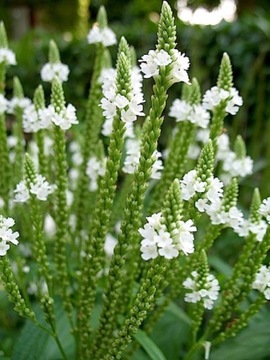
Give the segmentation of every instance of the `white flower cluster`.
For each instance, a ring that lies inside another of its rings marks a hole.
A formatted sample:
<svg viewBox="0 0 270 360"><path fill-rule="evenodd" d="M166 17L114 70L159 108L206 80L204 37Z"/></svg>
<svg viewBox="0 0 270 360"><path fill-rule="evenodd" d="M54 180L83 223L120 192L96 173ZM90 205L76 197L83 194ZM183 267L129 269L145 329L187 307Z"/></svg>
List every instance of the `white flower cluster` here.
<svg viewBox="0 0 270 360"><path fill-rule="evenodd" d="M182 54L176 49L172 50L173 54L172 56L164 50L161 50L150 50L148 54L142 56L141 62L140 66L145 78L153 77L159 75L160 69L166 66L170 66L170 73L168 76L168 81L172 84L178 82L182 82L189 83L189 79L188 76L187 71L189 67L189 58Z"/></svg>
<svg viewBox="0 0 270 360"><path fill-rule="evenodd" d="M48 108L42 109L42 111L39 111L39 119L43 124L47 124L52 121L55 125L59 126L62 130L66 130L70 129L73 124L78 124L78 121L76 115L76 110L74 106L68 103L67 107L66 107L59 112L57 112L53 105L49 105Z"/></svg>
<svg viewBox="0 0 270 360"><path fill-rule="evenodd" d="M14 52L9 49L5 48L0 48L0 63L5 63L7 65L16 65L16 58Z"/></svg>
<svg viewBox="0 0 270 360"><path fill-rule="evenodd" d="M93 156L88 160L86 172L90 180L89 190L93 192L97 190L98 186L98 179L101 175L101 177L105 175L106 165L106 159L100 160L95 156Z"/></svg>
<svg viewBox="0 0 270 360"><path fill-rule="evenodd" d="M140 153L140 140L136 139L127 139L126 144L126 159L125 157L123 168L122 167L123 172L130 174L133 174L137 168L139 163ZM157 150L153 153L152 157L154 161L151 171L151 178L154 179L160 179L163 168L162 159L161 161L162 154L158 151Z"/></svg>
<svg viewBox="0 0 270 360"><path fill-rule="evenodd" d="M201 198L195 204L199 211L205 211L205 209L209 207L214 208L217 203L219 204L223 193L223 183L219 179L212 176L205 181L202 181L198 175L196 170L192 170L185 174L182 180L180 180L180 184L182 192L182 199L188 201L197 194L201 194Z"/></svg>
<svg viewBox="0 0 270 360"><path fill-rule="evenodd" d="M11 227L13 227L15 223L15 221L11 218L6 218L1 215L0 216L0 256L5 256L7 252L7 251L10 247L9 242L15 245L19 244L17 239L20 233L16 232L12 232Z"/></svg>
<svg viewBox="0 0 270 360"><path fill-rule="evenodd" d="M217 141L218 149L216 159L222 163L222 173L220 176L223 182L228 185L232 178L237 177L244 177L252 174L253 168L253 161L250 156L238 157L236 153L230 150L228 134L224 133L219 136Z"/></svg>
<svg viewBox="0 0 270 360"><path fill-rule="evenodd" d="M219 176L222 181L225 185L229 184L233 177L244 177L252 174L253 168L253 161L250 156L238 157L235 152L230 149L230 144L229 137L227 133L222 133L217 139L217 148L216 161L220 163L220 172ZM201 149L201 144L199 143L205 144L209 139L210 131L207 129L199 129L196 135L196 142L190 145L188 153L188 157L192 159L197 159L200 153Z"/></svg>
<svg viewBox="0 0 270 360"><path fill-rule="evenodd" d="M106 119L103 125L102 134L107 136L111 134L112 128L113 119L116 114L118 108L120 111L120 116L122 121L126 123L126 137L134 137L133 128L133 122L137 120L137 116L144 116L142 103L144 102L142 91L142 77L137 67L134 67L131 72L131 85L132 89L130 97L131 97L131 100L124 96L116 93L116 71L113 69L104 69L101 75L100 80L102 84L102 88L104 97L101 101L100 105L103 111L103 114Z"/></svg>
<svg viewBox="0 0 270 360"><path fill-rule="evenodd" d="M25 108L23 112L23 124L22 122L24 132L29 133L34 133L42 129L49 129L52 123L50 117L51 116L47 116L47 114L48 110L46 108L40 109L37 111L34 105L35 104L31 104Z"/></svg>
<svg viewBox="0 0 270 360"><path fill-rule="evenodd" d="M63 82L68 80L69 70L68 66L59 62L59 63L45 63L41 69L41 79L45 82L52 82L56 77L62 82Z"/></svg>
<svg viewBox="0 0 270 360"><path fill-rule="evenodd" d="M26 98L21 98L15 97L10 100L7 100L1 93L0 96L0 114L3 113L8 112L6 113L14 114L14 110L17 108L21 108L22 110L29 106L31 103L30 99Z"/></svg>
<svg viewBox="0 0 270 360"><path fill-rule="evenodd" d="M270 223L270 197L269 197L265 199L264 199L261 205L260 204L259 213L265 217L269 225Z"/></svg>
<svg viewBox="0 0 270 360"><path fill-rule="evenodd" d="M252 285L253 289L255 289L259 291L264 294L265 298L268 300L270 300L270 269L266 266L264 265L263 264L256 275L256 277Z"/></svg>
<svg viewBox="0 0 270 360"><path fill-rule="evenodd" d="M116 44L117 40L114 32L108 27L102 28L102 29L97 25L99 24L95 23L89 32L87 36L88 43L90 44L97 43L101 43L106 47Z"/></svg>
<svg viewBox="0 0 270 360"><path fill-rule="evenodd" d="M30 193L36 195L37 199L41 200L42 201L46 201L48 196L49 195L55 190L55 186L54 185L50 185L46 179L42 175L38 174L39 175L36 175L35 181L30 183L30 188L29 190L27 186L25 180L23 180L19 183L14 191L15 195L14 203L15 202L26 202L30 197Z"/></svg>
<svg viewBox="0 0 270 360"><path fill-rule="evenodd" d="M225 110L228 114L235 115L238 111L240 106L242 106L243 102L242 98L239 94L237 90L233 87L228 91L225 90L216 86L215 86L208 90L207 90L203 98L203 102L202 105L204 109L208 110L212 110L217 106L219 105L221 101L226 100L228 101Z"/></svg>
<svg viewBox="0 0 270 360"><path fill-rule="evenodd" d="M185 301L191 303L196 303L202 300L204 308L211 310L214 304L214 301L218 299L219 292L220 288L218 280L211 274L208 275L204 284L201 284L199 280L199 275L197 271L193 271L190 278L189 276L183 283L184 288L192 291L187 293L184 298Z"/></svg>
<svg viewBox="0 0 270 360"><path fill-rule="evenodd" d="M2 114L6 112L8 108L8 101L1 93L0 96L0 114Z"/></svg>
<svg viewBox="0 0 270 360"><path fill-rule="evenodd" d="M164 224L164 220L161 213L156 213L151 216L146 218L148 223L144 225L144 228L139 228L139 232L143 238L141 242L141 255L144 260L154 259L160 256L170 259L177 257L180 251L187 255L194 252L194 244L193 246L194 236L192 233L196 231L196 228L191 219L185 222L180 220L175 224L174 229L170 234Z"/></svg>
<svg viewBox="0 0 270 360"><path fill-rule="evenodd" d="M189 200L197 194L199 194L199 199L194 203L199 212L206 212L210 219L212 224L216 225L220 224L231 227L233 230L241 236L245 236L247 228L246 225L247 225L246 221L243 217L243 213L235 206L231 207L228 211L224 210L222 205L223 191L223 183L219 179L212 176L205 181L202 181L197 175L197 170L192 170L186 174L180 182L183 200ZM249 231L256 231L255 226L252 226Z"/></svg>
<svg viewBox="0 0 270 360"><path fill-rule="evenodd" d="M188 121L196 125L201 128L206 129L209 123L210 117L210 116L209 112L204 109L200 104L195 105L191 105L185 101L179 99L175 99L173 102L169 112L169 116L175 118L177 122L184 121Z"/></svg>
<svg viewBox="0 0 270 360"><path fill-rule="evenodd" d="M27 108L31 104L31 100L29 98L21 97L23 98L13 97L8 103L8 107L7 112L11 114L15 114L14 113L17 107L23 110Z"/></svg>

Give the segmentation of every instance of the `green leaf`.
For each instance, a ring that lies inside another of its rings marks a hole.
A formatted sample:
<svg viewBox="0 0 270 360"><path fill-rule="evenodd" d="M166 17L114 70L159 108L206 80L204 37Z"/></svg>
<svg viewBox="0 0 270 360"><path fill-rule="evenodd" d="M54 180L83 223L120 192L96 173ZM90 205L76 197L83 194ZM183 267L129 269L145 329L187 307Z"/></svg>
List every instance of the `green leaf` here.
<svg viewBox="0 0 270 360"><path fill-rule="evenodd" d="M164 355L154 342L150 339L146 333L141 330L138 330L136 334L134 336L136 340L137 340L147 353L152 360L166 360L165 356Z"/></svg>
<svg viewBox="0 0 270 360"><path fill-rule="evenodd" d="M174 303L172 301L168 308L168 312L169 312L179 319L183 322L189 325L191 325L191 320L189 316L178 306Z"/></svg>
<svg viewBox="0 0 270 360"><path fill-rule="evenodd" d="M221 259L219 257L215 256L210 256L209 259L209 263L210 265L221 273L227 276L230 276L232 273L232 269L230 265L229 265Z"/></svg>
<svg viewBox="0 0 270 360"><path fill-rule="evenodd" d="M263 360L270 359L270 350L269 346L270 330L269 325L270 317L269 310L266 306L262 311L253 318L247 328L241 331L237 337L232 339L229 339L219 346L218 348L211 350L210 357L211 360L243 360L254 359Z"/></svg>
<svg viewBox="0 0 270 360"><path fill-rule="evenodd" d="M14 347L11 360L50 360L63 359L60 352L53 337L30 321L26 321L25 325L22 330ZM56 303L55 310L56 311L57 327L58 332L61 343L69 360L75 359L74 352L75 348L74 341L70 333L70 328L68 320L64 313L64 312L59 303ZM36 312L37 316L45 327L49 327L42 321L41 311L38 309Z"/></svg>

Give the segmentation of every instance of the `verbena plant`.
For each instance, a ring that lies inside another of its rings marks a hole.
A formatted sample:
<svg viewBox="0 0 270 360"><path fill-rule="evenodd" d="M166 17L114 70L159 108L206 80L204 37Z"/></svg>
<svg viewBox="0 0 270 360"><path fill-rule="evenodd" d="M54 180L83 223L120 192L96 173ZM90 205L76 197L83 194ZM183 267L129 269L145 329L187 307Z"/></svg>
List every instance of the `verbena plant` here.
<svg viewBox="0 0 270 360"><path fill-rule="evenodd" d="M166 359L148 336L167 307L172 307L179 327L188 325L184 345L178 359L209 358L210 349L238 333L270 297L270 270L265 263L270 244L270 198L261 201L259 190L254 190L249 211L242 212L237 204L239 180L252 173L253 162L246 154L244 141L238 135L232 150L224 125L226 114L235 115L242 104L242 99L233 85L231 64L227 53L222 58L217 84L202 96L198 82L188 77L189 59L176 48L176 32L172 10L164 1L159 20L156 49L139 59L140 69L136 64L136 54L123 37L119 42L116 69L112 67L108 47L116 43L116 37L108 27L104 7L99 10L97 22L89 32L88 41L96 45L96 57L84 121L79 125L74 106L66 104L62 83L68 80L69 68L62 63L55 42L50 42L49 61L41 69L41 80L51 82L51 101L46 105L42 85L36 89L32 101L24 97L22 86L18 78L14 78L14 95L9 101L5 96L6 68L16 64L15 54L9 49L4 24L0 30L0 184L1 204L0 227L0 273L3 285L18 314L32 321L39 331L27 322L20 346L15 347L13 358L33 353L36 358L91 359L131 359L141 346L151 359ZM216 238L232 236L244 238L241 250L234 258L233 271L228 277L215 273L207 261ZM167 142L167 148L160 152L159 141L170 86L182 86L182 98L174 100L167 116L175 119L175 127ZM53 354L38 352L34 344L49 336L54 339L57 346ZM154 82L148 114L144 113L143 77Z"/></svg>

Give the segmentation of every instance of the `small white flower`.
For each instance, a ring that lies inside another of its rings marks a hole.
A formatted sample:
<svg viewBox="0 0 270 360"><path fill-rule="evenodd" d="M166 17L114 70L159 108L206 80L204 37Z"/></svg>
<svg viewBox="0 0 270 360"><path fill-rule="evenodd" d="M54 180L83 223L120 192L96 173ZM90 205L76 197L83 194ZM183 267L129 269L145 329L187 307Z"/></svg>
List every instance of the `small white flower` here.
<svg viewBox="0 0 270 360"><path fill-rule="evenodd" d="M0 63L5 63L7 65L16 65L16 58L14 52L9 49L5 48L0 48Z"/></svg>
<svg viewBox="0 0 270 360"><path fill-rule="evenodd" d="M218 299L218 296L220 288L218 281L212 274L208 275L204 284L201 284L201 281L199 281L199 276L198 272L194 271L191 273L191 277L188 277L183 283L184 288L191 291L187 293L183 299L187 302L196 303L202 301L204 308L211 310L214 304L214 301Z"/></svg>
<svg viewBox="0 0 270 360"><path fill-rule="evenodd" d="M58 126L63 130L68 130L74 124L78 124L78 121L76 115L76 110L74 106L70 104L68 104L68 106L63 109L58 113L53 106L54 105L51 105L47 108L46 113L41 114L42 121L46 121L44 118L49 117L54 124ZM42 119L42 115L44 116Z"/></svg>
<svg viewBox="0 0 270 360"><path fill-rule="evenodd" d="M233 115L237 113L239 108L243 103L242 99L239 95L238 91L234 88L233 87L228 91L225 90L217 87L218 86L215 86L206 92L203 98L203 107L207 110L213 110L216 106L220 104L220 102L226 99L227 100L227 104L225 110L227 112Z"/></svg>
<svg viewBox="0 0 270 360"><path fill-rule="evenodd" d="M36 195L37 199L41 200L42 201L46 201L48 196L49 195L55 190L55 186L49 184L45 177L39 174L37 174L34 182L32 183L30 183L30 193Z"/></svg>
<svg viewBox="0 0 270 360"><path fill-rule="evenodd" d="M11 227L13 227L15 223L15 221L11 218L6 218L1 215L0 216L0 256L5 256L7 252L10 247L9 242L17 246L18 242L17 238L19 237L19 234L16 230L16 232L12 232Z"/></svg>
<svg viewBox="0 0 270 360"><path fill-rule="evenodd" d="M106 47L116 44L117 41L114 33L110 28L106 27L102 29L99 28L98 24L94 24L92 28L89 32L87 38L89 44L97 43L101 43Z"/></svg>
<svg viewBox="0 0 270 360"><path fill-rule="evenodd" d="M185 101L184 100L176 99L173 102L168 115L176 119L177 123L179 121L186 121L192 109L192 106Z"/></svg>
<svg viewBox="0 0 270 360"><path fill-rule="evenodd" d="M189 83L189 79L187 71L189 67L190 64L189 59L185 54L181 54L176 48L172 51L174 52L171 72L169 76L169 79L172 84L174 83L181 82Z"/></svg>
<svg viewBox="0 0 270 360"><path fill-rule="evenodd" d="M19 108L23 110L27 108L27 107L31 105L31 100L27 98L23 97L23 98L14 97L9 101L8 105L8 109L7 112L13 114L14 114L16 109Z"/></svg>
<svg viewBox="0 0 270 360"><path fill-rule="evenodd" d="M170 56L166 51L162 49L163 50L157 51L156 51L154 59L155 63L156 62L158 66L165 66L169 65L172 61L171 57Z"/></svg>
<svg viewBox="0 0 270 360"><path fill-rule="evenodd" d="M29 191L24 180L17 185L15 191L14 189L15 197L14 202L26 202L30 197Z"/></svg>
<svg viewBox="0 0 270 360"><path fill-rule="evenodd" d="M129 103L129 101L125 96L118 94L117 94L115 98L114 103L117 108L122 109L126 107Z"/></svg>
<svg viewBox="0 0 270 360"><path fill-rule="evenodd" d="M142 245L140 249L142 253L141 256L144 260L148 260L157 258L158 254L157 246L154 244L152 245Z"/></svg>
<svg viewBox="0 0 270 360"><path fill-rule="evenodd" d="M41 72L41 79L46 82L52 82L56 77L62 82L66 81L68 80L69 70L68 66L64 64L60 63L47 63L42 67Z"/></svg>
<svg viewBox="0 0 270 360"><path fill-rule="evenodd" d="M256 234L256 237L257 241L261 242L263 239L266 232L268 226L266 222L263 220L259 221L261 222L254 224L256 223L250 223L248 227L248 229L251 233Z"/></svg>
<svg viewBox="0 0 270 360"><path fill-rule="evenodd" d="M254 281L252 287L257 290L264 294L265 298L268 300L270 300L270 269L264 265L262 265L257 273Z"/></svg>
<svg viewBox="0 0 270 360"><path fill-rule="evenodd" d="M260 214L265 217L268 223L270 223L270 197L269 197L265 199L264 199L258 211L259 213Z"/></svg>
<svg viewBox="0 0 270 360"><path fill-rule="evenodd" d="M132 110L131 108L126 109L128 110L122 109L121 112L121 120L126 123L130 123L136 121L137 117L136 116Z"/></svg>

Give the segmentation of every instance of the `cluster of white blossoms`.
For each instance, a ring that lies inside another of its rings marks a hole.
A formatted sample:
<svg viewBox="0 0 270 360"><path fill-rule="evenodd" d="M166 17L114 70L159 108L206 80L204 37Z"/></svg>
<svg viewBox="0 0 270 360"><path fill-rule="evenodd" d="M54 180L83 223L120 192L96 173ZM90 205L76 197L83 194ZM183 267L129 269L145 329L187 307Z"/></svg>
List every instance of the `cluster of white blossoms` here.
<svg viewBox="0 0 270 360"><path fill-rule="evenodd" d="M220 288L218 280L211 274L207 275L206 280L203 284L199 281L199 275L197 271L193 271L190 278L189 276L183 283L185 289L191 290L191 292L187 293L184 298L185 301L191 303L196 303L202 301L204 308L211 310L214 304L214 301L218 299Z"/></svg>
<svg viewBox="0 0 270 360"><path fill-rule="evenodd" d="M0 48L0 64L3 63L5 63L7 65L16 65L16 60L15 53L11 50L7 48Z"/></svg>
<svg viewBox="0 0 270 360"><path fill-rule="evenodd" d="M63 108L60 112L56 111L56 110L52 104L46 108L42 109L39 113L39 119L43 124L47 124L52 121L55 125L59 126L62 130L66 130L70 129L73 124L78 124L78 121L76 115L76 110L74 106L70 104Z"/></svg>
<svg viewBox="0 0 270 360"><path fill-rule="evenodd" d="M265 298L268 300L270 300L270 270L268 266L262 265L257 273L254 281L252 285L253 289L255 289L259 291L264 294Z"/></svg>
<svg viewBox="0 0 270 360"><path fill-rule="evenodd" d="M122 167L123 172L130 174L133 174L137 168L139 163L140 155L140 149L141 141L138 139L127 139L126 144L126 157L124 161L123 168ZM162 155L160 152L156 150L153 154L152 157L154 160L154 162L151 169L151 178L154 179L160 179L161 177L161 173L163 169L163 164L161 159Z"/></svg>
<svg viewBox="0 0 270 360"><path fill-rule="evenodd" d="M180 220L175 223L174 230L170 233L168 232L161 213L156 213L146 218L147 222L144 227L139 229L139 232L143 238L141 242L141 257L145 260L154 259L161 256L167 259L176 258L181 250L186 255L194 252L194 236L192 233L196 231L196 227L194 225L192 219L185 222Z"/></svg>
<svg viewBox="0 0 270 360"><path fill-rule="evenodd" d="M13 97L8 103L8 107L7 112L11 114L14 114L16 109L18 109L18 108L22 110L26 109L31 103L31 101L29 98L23 97Z"/></svg>
<svg viewBox="0 0 270 360"><path fill-rule="evenodd" d="M270 223L270 197L269 197L265 199L264 199L261 205L260 204L259 213L265 217L269 225Z"/></svg>
<svg viewBox="0 0 270 360"><path fill-rule="evenodd" d="M114 32L108 27L100 28L98 24L96 23L95 23L92 28L89 32L87 36L88 43L91 44L96 43L100 43L104 45L106 47L111 46L117 43L117 40Z"/></svg>
<svg viewBox="0 0 270 360"><path fill-rule="evenodd" d="M16 232L12 232L11 227L13 227L15 223L15 221L11 218L6 218L1 215L0 216L0 256L5 256L7 252L7 251L10 247L9 242L15 245L19 244L17 239L20 233Z"/></svg>
<svg viewBox="0 0 270 360"><path fill-rule="evenodd" d="M172 56L167 52L162 49L160 50L150 50L148 54L142 56L141 62L140 66L145 78L153 77L159 75L161 69L166 66L170 66L170 72L168 76L168 80L171 84L181 82L189 83L189 78L187 72L190 64L188 57L185 56L185 54L181 54L177 49L172 50Z"/></svg>
<svg viewBox="0 0 270 360"><path fill-rule="evenodd" d="M192 105L183 100L177 99L176 98L173 102L169 112L169 116L175 118L177 122L184 121L188 121L196 125L201 128L206 129L209 123L210 117L210 113L203 108L201 104Z"/></svg>
<svg viewBox="0 0 270 360"><path fill-rule="evenodd" d="M97 190L98 186L98 178L103 176L105 175L106 165L106 159L99 160L96 156L92 156L88 161L86 170L86 174L87 174L90 180L89 189L92 192Z"/></svg>
<svg viewBox="0 0 270 360"><path fill-rule="evenodd" d="M41 69L41 79L45 82L52 82L56 77L62 82L64 82L68 80L69 70L68 66L60 62L56 63L45 63Z"/></svg>
<svg viewBox="0 0 270 360"><path fill-rule="evenodd" d="M228 91L223 89L216 86L215 86L208 90L207 90L203 98L203 100L202 105L205 110L212 110L217 106L224 100L226 100L227 104L225 110L228 114L235 115L238 111L240 106L242 106L243 102L242 98L239 94L238 90L237 90L233 87Z"/></svg>
<svg viewBox="0 0 270 360"><path fill-rule="evenodd" d="M112 69L104 69L101 74L100 81L102 84L102 89L104 97L101 101L100 107L101 106L105 120L102 130L102 134L106 136L110 135L112 131L113 119L119 109L120 113L120 119L126 123L126 129L125 136L130 138L134 137L133 126L133 122L137 120L137 116L144 116L142 103L144 102L142 90L142 77L137 67L134 67L131 72L131 86L132 88L130 96L131 101L126 97L117 93L116 82L116 70Z"/></svg>
<svg viewBox="0 0 270 360"><path fill-rule="evenodd" d="M217 203L219 204L223 194L223 183L219 179L212 176L207 179L207 181L202 181L198 174L196 170L192 170L185 174L182 180L180 180L180 184L182 193L182 199L188 201L197 194L200 194L200 198L195 204L195 205L199 211L203 212L209 207L214 208Z"/></svg>
<svg viewBox="0 0 270 360"><path fill-rule="evenodd" d="M210 218L212 224L217 225L222 224L231 228L241 236L245 236L247 228L246 225L246 221L243 216L243 214L236 206L232 206L228 211L225 211L222 205L223 193L223 183L218 178L211 176L205 181L201 181L197 174L197 170L190 170L183 178L180 182L183 200L187 201L199 194L199 198L196 200L195 205L199 212L205 212ZM249 227L251 232L256 231L255 226Z"/></svg>
<svg viewBox="0 0 270 360"><path fill-rule="evenodd" d="M216 161L221 161L222 174L220 176L223 182L228 185L232 178L237 177L244 177L252 174L253 168L253 161L250 156L244 156L240 157L234 152L230 150L230 146L229 137L225 132L218 137L217 142L218 149L216 157Z"/></svg>
<svg viewBox="0 0 270 360"><path fill-rule="evenodd" d="M219 176L222 181L225 185L229 184L233 177L240 177L242 178L252 174L253 168L253 161L250 156L245 156L239 157L235 152L230 149L230 142L229 137L227 133L222 133L217 139L217 149L216 160L220 165L219 167L220 171ZM195 142L190 145L188 153L188 157L192 159L197 159L200 154L201 148L201 143L204 144L209 140L210 134L209 129L202 129L202 128L197 131Z"/></svg>
<svg viewBox="0 0 270 360"><path fill-rule="evenodd" d="M15 191L14 189L15 197L14 202L20 202L22 203L27 201L30 197L30 193L36 195L37 199L41 200L42 201L46 201L48 196L49 195L54 192L55 188L55 185L50 185L43 175L37 174L35 179L34 182L30 182L30 188L29 190L27 186L25 180L23 180L17 185Z"/></svg>
<svg viewBox="0 0 270 360"><path fill-rule="evenodd" d="M22 124L24 132L29 133L33 133L37 132L42 129L49 129L52 123L50 117L51 116L46 116L48 111L46 108L40 109L37 111L34 105L32 103L24 109L23 114L23 120Z"/></svg>

